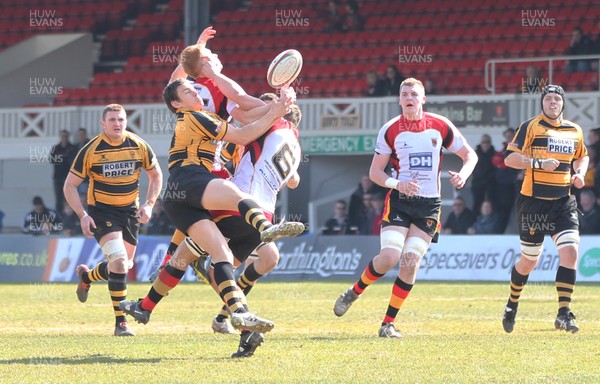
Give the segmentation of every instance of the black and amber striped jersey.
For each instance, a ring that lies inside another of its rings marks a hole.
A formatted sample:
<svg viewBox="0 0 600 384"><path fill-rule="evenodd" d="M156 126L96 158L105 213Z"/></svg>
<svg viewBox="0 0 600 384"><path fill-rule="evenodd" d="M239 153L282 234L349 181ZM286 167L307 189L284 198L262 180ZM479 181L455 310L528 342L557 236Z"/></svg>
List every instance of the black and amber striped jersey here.
<svg viewBox="0 0 600 384"><path fill-rule="evenodd" d="M211 172L215 159L215 153L220 140L225 136L228 126L227 122L214 113L206 111L194 111L187 109L179 109L177 112L177 121L169 150L168 169L193 165L199 165Z"/></svg>
<svg viewBox="0 0 600 384"><path fill-rule="evenodd" d="M105 204L118 207L139 206L139 180L141 169L151 170L156 166L157 160L152 148L140 137L126 130L123 142L117 145L110 144L109 140L103 133L90 140L78 153L71 167L70 172L83 179L89 176L89 184L87 200L89 205Z"/></svg>
<svg viewBox="0 0 600 384"><path fill-rule="evenodd" d="M570 185L572 162L577 159L587 156L587 150L584 143L582 129L575 123L565 120L558 124L551 122L543 113L536 117L522 123L519 127L512 142L507 145L506 157L513 152L520 153L530 158L543 159L554 158L560 162L559 166L553 171L548 171L541 169L526 169L521 191L521 195L545 199L556 199L570 195Z"/></svg>

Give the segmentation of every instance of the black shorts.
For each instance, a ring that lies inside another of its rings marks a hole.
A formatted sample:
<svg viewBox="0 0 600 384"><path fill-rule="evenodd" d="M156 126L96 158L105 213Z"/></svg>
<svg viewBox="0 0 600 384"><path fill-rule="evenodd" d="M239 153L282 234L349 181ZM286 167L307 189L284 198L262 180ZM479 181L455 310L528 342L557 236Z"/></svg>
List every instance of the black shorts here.
<svg viewBox="0 0 600 384"><path fill-rule="evenodd" d="M184 167L176 167L170 170L170 174L165 192L163 196L164 203L164 207L169 217L177 229L186 233L190 226L201 220L207 219L211 220L212 218L209 212L201 204L203 194L209 182L218 178L202 166L188 166Z"/></svg>
<svg viewBox="0 0 600 384"><path fill-rule="evenodd" d="M521 241L532 243L542 243L546 234L552 236L566 230L578 230L579 226L577 210L577 202L573 195L554 200L547 200L526 196L519 194L515 203L517 222Z"/></svg>
<svg viewBox="0 0 600 384"><path fill-rule="evenodd" d="M223 236L229 239L228 245L234 256L240 263L244 262L256 247L261 244L260 233L240 216L229 216L219 220L216 223Z"/></svg>
<svg viewBox="0 0 600 384"><path fill-rule="evenodd" d="M91 228L98 243L102 237L111 232L122 232L123 240L133 245L137 245L137 242L140 224L137 220L137 206L121 207L115 207L102 204L88 206L88 213L95 223L96 229Z"/></svg>
<svg viewBox="0 0 600 384"><path fill-rule="evenodd" d="M382 228L389 226L398 226L408 228L412 224L426 233L433 238L437 238L436 234L440 218L441 206L441 198L410 197L399 193L396 189L387 194L386 198L382 223Z"/></svg>

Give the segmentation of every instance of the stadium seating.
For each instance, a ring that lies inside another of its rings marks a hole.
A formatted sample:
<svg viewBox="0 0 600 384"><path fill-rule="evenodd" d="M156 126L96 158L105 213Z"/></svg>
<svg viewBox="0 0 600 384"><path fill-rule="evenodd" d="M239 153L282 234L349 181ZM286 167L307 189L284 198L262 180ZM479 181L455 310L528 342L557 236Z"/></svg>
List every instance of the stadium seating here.
<svg viewBox="0 0 600 384"><path fill-rule="evenodd" d="M363 0L358 13L364 19L364 29L358 32L326 32L327 0L290 0L283 8L277 0L254 1L248 9L236 9L238 1L211 1L214 28L219 32L209 46L218 53L225 64L224 72L239 81L249 93L256 94L268 90L264 76L271 58L286 48L296 48L303 53L305 64L299 81L310 90L308 97L361 96L366 88L365 73L373 68L381 73L387 64L395 64L404 75L427 77L433 81L438 93L459 94L488 94L484 86L484 63L489 58L535 57L563 54L568 47L571 29L579 25L589 34L595 28L596 16L590 10L594 0L578 0L565 9L561 0L548 0L544 9L560 28L527 28L522 25L522 10L539 9L539 4L532 0L516 3L507 1L487 0L472 2L461 0L450 5L446 0L433 0L408 4L394 0ZM65 19L65 27L59 31L91 31L102 44L100 61L122 64L112 73L96 73L91 83L67 92L55 101L55 105L106 103L116 96L124 103L161 99L138 93L162 88L175 65L176 57L183 47L183 0L112 0L96 3L80 0L48 0L46 8L56 9L56 15ZM39 32L30 27L28 14L34 1L6 0L0 15L0 50L10 46ZM516 92L527 65L502 64L497 67L496 83L500 92ZM597 88L597 73L564 74L565 63L557 63L555 80L570 84L573 89L592 90ZM426 60L418 62L400 58L402 49L415 51Z"/></svg>

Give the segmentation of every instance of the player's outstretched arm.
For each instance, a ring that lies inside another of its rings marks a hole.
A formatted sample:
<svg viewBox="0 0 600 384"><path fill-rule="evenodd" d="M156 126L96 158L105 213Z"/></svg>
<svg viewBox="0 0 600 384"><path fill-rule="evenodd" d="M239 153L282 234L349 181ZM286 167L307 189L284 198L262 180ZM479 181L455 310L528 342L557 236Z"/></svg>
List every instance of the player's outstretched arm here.
<svg viewBox="0 0 600 384"><path fill-rule="evenodd" d="M247 94L243 88L238 83L221 73L222 64L221 63L216 55L209 55L203 58L203 65L202 70L203 74L215 82L223 94L230 100L238 104L239 107L243 110L248 110L265 105L265 102L257 98Z"/></svg>
<svg viewBox="0 0 600 384"><path fill-rule="evenodd" d="M265 115L258 120L254 122L241 127L237 127L233 125L229 125L226 133L223 138L224 141L231 142L237 144L246 145L259 137L269 129L275 121L285 115L290 105L294 103L296 99L294 90L288 87L282 89L282 95L280 98L269 105L270 109Z"/></svg>
<svg viewBox="0 0 600 384"><path fill-rule="evenodd" d="M242 124L248 124L259 119L266 114L269 110L271 106L265 104L258 107L248 110L242 110L239 106L234 108L231 112L231 115L234 119Z"/></svg>
<svg viewBox="0 0 600 384"><path fill-rule="evenodd" d="M212 26L205 28L199 37L196 44L205 47L208 40L212 39L216 33ZM181 64L178 65L171 75L169 83L178 78L185 78L187 75L184 70Z"/></svg>

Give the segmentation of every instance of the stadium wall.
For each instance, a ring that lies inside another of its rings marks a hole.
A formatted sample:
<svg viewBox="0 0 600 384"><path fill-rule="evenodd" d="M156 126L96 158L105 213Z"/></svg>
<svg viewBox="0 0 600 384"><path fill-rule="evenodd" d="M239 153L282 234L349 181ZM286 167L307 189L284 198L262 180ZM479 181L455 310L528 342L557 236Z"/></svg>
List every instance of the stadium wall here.
<svg viewBox="0 0 600 384"><path fill-rule="evenodd" d="M368 172L375 139L379 128L400 111L396 97L378 98L301 99L297 101L303 110L303 120L300 126L304 157L300 169L302 182L297 190L284 193L284 215L295 215L296 220L309 221L308 202L319 200L319 205L315 207L311 227L318 228L331 213L335 195L348 196L356 187L361 175ZM51 208L55 205L52 184L52 166L48 163L51 147L57 143L60 130L66 129L73 133L80 127L87 127L90 137L98 133L102 106L79 107L0 109L0 208L6 215L3 225L14 228L21 225L24 214L30 210L32 197L39 194ZM516 127L519 122L538 113L540 109L539 95L519 95L457 96L432 96L427 99L426 110L437 112L450 117L474 147L479 141L482 133L489 133L497 148L502 144L501 132L508 127ZM175 119L162 104L125 105L128 112L128 126L150 143L155 150L166 174L165 161ZM600 125L600 92L568 93L565 116L578 123L586 130ZM444 182L442 197L449 201L455 192ZM444 170L457 167L449 155L443 162ZM144 175L140 184L143 200L147 183Z"/></svg>
<svg viewBox="0 0 600 384"><path fill-rule="evenodd" d="M330 236L307 235L278 241L281 258L277 267L265 277L265 281L332 280L354 280L358 278L367 264L379 250L379 238L375 236ZM75 268L78 264L95 265L105 258L94 239L76 238L40 237L33 238L22 235L5 235L0 246L0 282L76 282ZM512 266L520 256L518 236L440 236L440 243L432 244L423 259L417 276L418 280L509 281ZM140 236L135 261L135 273L130 275L130 279L146 283L150 274L157 268L169 245L170 237ZM577 282L600 282L600 248L597 242L597 236L581 236ZM554 281L559 259L555 246L547 240L539 262L529 281ZM188 269L183 281L196 281L194 274ZM386 274L386 278L394 278L399 271L395 269Z"/></svg>

